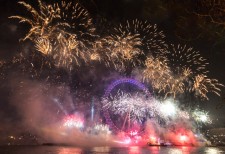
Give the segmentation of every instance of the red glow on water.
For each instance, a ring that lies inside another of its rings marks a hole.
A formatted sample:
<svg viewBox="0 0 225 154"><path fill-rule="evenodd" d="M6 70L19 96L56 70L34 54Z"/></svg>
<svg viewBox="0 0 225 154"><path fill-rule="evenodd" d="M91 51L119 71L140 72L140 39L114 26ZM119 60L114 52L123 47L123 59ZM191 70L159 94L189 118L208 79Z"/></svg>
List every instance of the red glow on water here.
<svg viewBox="0 0 225 154"><path fill-rule="evenodd" d="M131 146L129 149L129 154L137 154L141 153L141 151L140 147L136 146Z"/></svg>

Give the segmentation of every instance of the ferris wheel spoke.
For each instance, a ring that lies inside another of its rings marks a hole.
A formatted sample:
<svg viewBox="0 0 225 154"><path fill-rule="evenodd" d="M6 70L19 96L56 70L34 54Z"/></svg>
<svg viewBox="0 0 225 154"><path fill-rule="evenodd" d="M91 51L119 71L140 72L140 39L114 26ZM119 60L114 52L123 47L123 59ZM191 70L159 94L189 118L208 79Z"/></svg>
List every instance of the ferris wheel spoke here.
<svg viewBox="0 0 225 154"><path fill-rule="evenodd" d="M124 119L123 124L121 130L124 130L125 129L126 121L127 123L128 114L129 113L127 113Z"/></svg>

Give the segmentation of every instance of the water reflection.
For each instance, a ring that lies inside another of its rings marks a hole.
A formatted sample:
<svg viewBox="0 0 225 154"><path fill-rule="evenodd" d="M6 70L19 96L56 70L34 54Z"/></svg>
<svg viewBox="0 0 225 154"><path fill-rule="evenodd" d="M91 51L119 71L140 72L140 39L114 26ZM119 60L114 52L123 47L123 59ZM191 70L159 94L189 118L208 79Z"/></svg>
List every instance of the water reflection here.
<svg viewBox="0 0 225 154"><path fill-rule="evenodd" d="M92 148L93 153L94 152L101 153L109 153L111 149L112 148L105 146L107 147L96 147Z"/></svg>
<svg viewBox="0 0 225 154"><path fill-rule="evenodd" d="M66 147L61 147L58 152L57 154L81 154L82 153L82 149L78 148Z"/></svg>
<svg viewBox="0 0 225 154"><path fill-rule="evenodd" d="M196 147L183 146L181 147L182 153L183 154L190 154L196 150Z"/></svg>
<svg viewBox="0 0 225 154"><path fill-rule="evenodd" d="M151 146L147 149L150 149L148 150L152 152L151 153L155 154L159 154L160 150L160 146Z"/></svg>
<svg viewBox="0 0 225 154"><path fill-rule="evenodd" d="M160 153L167 154L191 154L194 150L194 148L192 147L184 147L186 146L178 147L163 147L157 146L153 146L148 148L149 152L153 153L154 154L162 154Z"/></svg>
<svg viewBox="0 0 225 154"><path fill-rule="evenodd" d="M183 154L181 149L168 149L168 154Z"/></svg>
<svg viewBox="0 0 225 154"><path fill-rule="evenodd" d="M140 147L137 146L133 146L129 148L129 154L140 154L141 152L141 151Z"/></svg>
<svg viewBox="0 0 225 154"><path fill-rule="evenodd" d="M211 148L207 148L205 151L206 154L220 154L224 152L223 150L219 150L221 149L214 147L216 148L209 147Z"/></svg>
<svg viewBox="0 0 225 154"><path fill-rule="evenodd" d="M179 146L181 147L172 147L174 146L167 147L153 146L139 147L135 146L129 147L95 147L91 148L91 147L87 148L83 147L58 146L0 146L0 154L52 154L224 154L225 152L225 147L185 147Z"/></svg>

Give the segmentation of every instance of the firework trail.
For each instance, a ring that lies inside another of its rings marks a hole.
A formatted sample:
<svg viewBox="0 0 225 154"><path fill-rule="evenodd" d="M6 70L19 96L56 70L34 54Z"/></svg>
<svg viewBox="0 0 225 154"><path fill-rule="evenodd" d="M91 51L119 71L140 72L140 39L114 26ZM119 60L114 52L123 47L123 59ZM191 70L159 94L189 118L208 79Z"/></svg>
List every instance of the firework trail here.
<svg viewBox="0 0 225 154"><path fill-rule="evenodd" d="M196 94L194 95L199 96L208 100L209 98L207 97L207 93L210 92L214 93L219 96L220 96L220 87L224 87L224 85L219 83L218 80L214 79L207 78L207 77L208 76L200 74L202 75L199 75L195 76L194 84L192 88L192 91Z"/></svg>
<svg viewBox="0 0 225 154"><path fill-rule="evenodd" d="M92 25L92 20L89 15L87 11L77 3L68 2L62 1L58 3L48 4L44 3L40 0L38 0L39 7L37 10L30 5L24 2L19 2L19 4L23 5L32 16L31 19L25 17L19 16L13 16L9 17L18 19L22 22L29 24L31 28L23 39L24 40L29 39L35 43L35 46L38 51L45 55L50 55L54 60L56 66L66 68L72 71L73 65L80 66L82 61L87 61L88 54L87 47L90 42L88 39L93 36L91 33L95 30Z"/></svg>
<svg viewBox="0 0 225 154"><path fill-rule="evenodd" d="M200 17L208 18L212 22L219 25L223 26L224 24L224 14L225 2L222 0L214 1L216 0L200 0L196 1L196 8L197 8L195 13Z"/></svg>

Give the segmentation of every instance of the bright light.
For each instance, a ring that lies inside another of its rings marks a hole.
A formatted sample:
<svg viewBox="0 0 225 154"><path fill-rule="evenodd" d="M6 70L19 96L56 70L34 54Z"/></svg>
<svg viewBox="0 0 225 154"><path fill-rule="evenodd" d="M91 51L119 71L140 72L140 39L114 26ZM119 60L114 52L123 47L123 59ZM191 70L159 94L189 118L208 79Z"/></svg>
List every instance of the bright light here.
<svg viewBox="0 0 225 154"><path fill-rule="evenodd" d="M208 113L202 110L203 111L199 110L195 110L193 113L193 118L194 116L195 120L203 123L210 123L213 121L211 121L209 116Z"/></svg>
<svg viewBox="0 0 225 154"><path fill-rule="evenodd" d="M66 117L65 117L63 126L71 128L74 127L78 128L82 128L84 125L83 124L83 120L79 118L74 115L70 115Z"/></svg>
<svg viewBox="0 0 225 154"><path fill-rule="evenodd" d="M107 135L107 134L111 134L111 130L110 132L108 125L98 124L95 125L93 130L94 134L99 134L99 133Z"/></svg>
<svg viewBox="0 0 225 154"><path fill-rule="evenodd" d="M115 140L114 142L122 144L130 144L131 143L131 139L128 137L124 138L126 139L122 139L122 141L119 141Z"/></svg>
<svg viewBox="0 0 225 154"><path fill-rule="evenodd" d="M137 135L137 130L133 130L135 131L130 131L130 135L133 136Z"/></svg>
<svg viewBox="0 0 225 154"><path fill-rule="evenodd" d="M131 139L130 138L126 138L124 141L125 144L129 144L131 141Z"/></svg>
<svg viewBox="0 0 225 154"><path fill-rule="evenodd" d="M180 138L181 141L186 141L187 140L187 136L183 135L181 135Z"/></svg>
<svg viewBox="0 0 225 154"><path fill-rule="evenodd" d="M161 105L160 110L163 114L163 115L168 116L172 116L176 114L176 106L169 100L166 101Z"/></svg>
<svg viewBox="0 0 225 154"><path fill-rule="evenodd" d="M205 115L200 115L200 120L203 122L207 122L207 116Z"/></svg>
<svg viewBox="0 0 225 154"><path fill-rule="evenodd" d="M154 136L150 136L149 139L151 143L157 142L156 141L156 137Z"/></svg>

